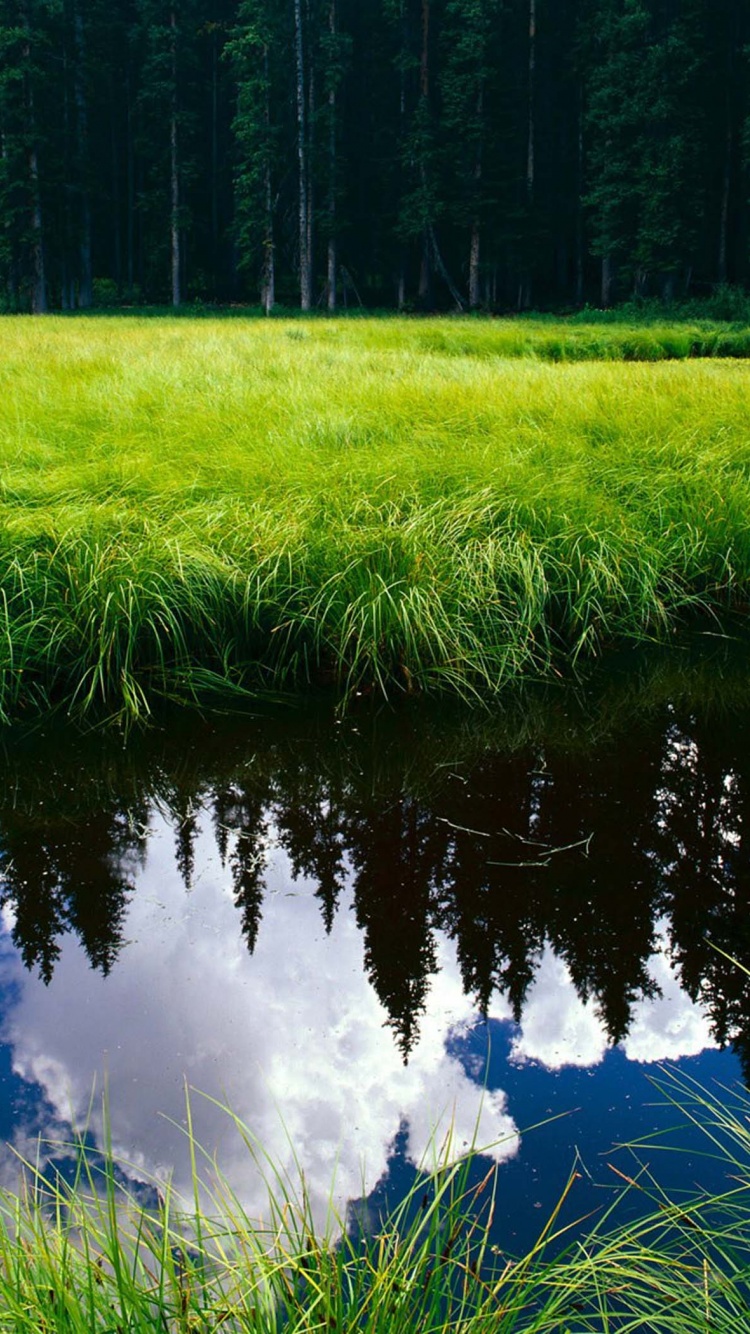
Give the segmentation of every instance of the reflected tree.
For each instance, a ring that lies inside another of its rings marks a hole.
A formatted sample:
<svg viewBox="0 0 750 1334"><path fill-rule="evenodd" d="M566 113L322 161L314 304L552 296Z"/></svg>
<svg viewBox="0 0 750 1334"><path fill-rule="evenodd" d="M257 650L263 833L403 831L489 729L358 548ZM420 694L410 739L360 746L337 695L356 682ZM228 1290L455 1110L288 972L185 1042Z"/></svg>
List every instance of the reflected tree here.
<svg viewBox="0 0 750 1334"><path fill-rule="evenodd" d="M280 842L288 854L295 879L305 876L316 884L316 896L320 905L326 932L330 934L346 877L343 834L342 795L330 778L321 774L318 765L307 765L297 768L291 763L284 774L283 791L278 802L274 802L274 817Z"/></svg>
<svg viewBox="0 0 750 1334"><path fill-rule="evenodd" d="M465 991L484 1015L498 994L521 1022L545 946L564 961L579 997L594 1002L612 1044L627 1036L636 1002L655 993L650 959L665 937L687 995L707 1008L716 1040L735 1044L750 1076L750 983L728 955L750 968L750 727L739 714L727 722L697 707L673 707L662 702L645 720L607 729L599 740L540 724L532 744L516 740L503 751L480 732L432 728L391 737L337 731L332 745L320 741L335 730L254 722L245 729L214 726L188 745L181 735L143 738L125 748L98 739L44 755L19 747L7 755L0 807L0 904L8 910L11 934L26 966L51 981L66 932L77 935L93 967L108 974L123 944L126 909L145 855L150 814L156 808L174 827L176 869L189 887L196 864L197 814L205 809L232 885L243 937L252 954L261 928L270 846L278 842L296 875L313 883L327 932L350 894L364 940L365 966L405 1061L413 1050L438 962L436 932L444 933L455 946Z"/></svg>
<svg viewBox="0 0 750 1334"><path fill-rule="evenodd" d="M0 903L13 912L12 937L27 968L37 970L45 983L50 983L60 952L60 938L70 930L78 936L92 966L107 975L111 970L123 944L123 928L128 900L145 851L146 807L136 811L109 810L87 819L85 825L54 821L42 828L37 821L3 822L2 857L2 887Z"/></svg>
<svg viewBox="0 0 750 1334"><path fill-rule="evenodd" d="M424 1010L431 977L437 966L434 937L431 928L432 889L434 868L429 836L432 819L416 801L400 795L385 807L359 806L350 812L346 827L346 839L354 874L354 891L357 922L365 937L365 967L371 982L388 1015L389 1023L405 1063L419 1036L419 1017Z"/></svg>
<svg viewBox="0 0 750 1334"><path fill-rule="evenodd" d="M750 770L747 747L750 737L737 718L725 727L709 726L695 716L680 720L675 717L666 733L661 785L659 790L658 853L667 900L670 943L683 986L694 1001L702 1001L708 1008L715 1037L722 1045L731 1040L742 1060L746 1080L750 1077L750 870Z"/></svg>
<svg viewBox="0 0 750 1334"><path fill-rule="evenodd" d="M240 911L242 932L250 954L255 950L262 913L269 828L267 788L256 789L247 784L241 787L232 785L217 791L213 803L214 827L219 829L219 844L223 859L227 860L231 870L235 903Z"/></svg>

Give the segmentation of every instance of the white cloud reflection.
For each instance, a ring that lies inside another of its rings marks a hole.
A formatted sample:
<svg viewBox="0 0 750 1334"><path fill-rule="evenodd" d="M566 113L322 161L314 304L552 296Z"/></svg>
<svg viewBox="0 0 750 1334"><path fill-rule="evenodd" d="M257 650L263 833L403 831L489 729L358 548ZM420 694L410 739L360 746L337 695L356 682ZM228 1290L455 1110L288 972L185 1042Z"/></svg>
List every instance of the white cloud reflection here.
<svg viewBox="0 0 750 1334"><path fill-rule="evenodd" d="M592 1067L602 1062L610 1044L594 1000L584 1001L578 996L567 966L548 945L544 950L525 1007L519 1033L512 1043L512 1059L519 1063L530 1059L554 1071L567 1066ZM657 951L648 959L647 970L658 989L653 999L641 999L633 1005L631 1027L622 1044L626 1056L633 1061L653 1063L694 1055L717 1045L711 1035L709 1022L698 1004L693 1003L681 987L669 958L666 930L663 926L657 934Z"/></svg>
<svg viewBox="0 0 750 1334"><path fill-rule="evenodd" d="M418 1042L405 1068L384 1011L363 971L363 938L345 902L327 938L310 885L291 884L285 856L272 853L257 949L250 958L241 934L230 882L208 834L198 840L194 889L187 895L174 870L173 832L156 820L146 865L127 916L128 940L109 979L96 974L70 938L65 941L52 985L46 989L25 972L14 950L2 949L0 964L13 996L1 1034L11 1045L15 1072L41 1087L58 1121L85 1122L93 1083L107 1069L115 1148L143 1173L172 1174L178 1191L189 1193L189 1156L184 1134L184 1082L230 1105L274 1161L294 1174L294 1155L302 1166L317 1218L322 1221L334 1178L337 1207L372 1190L386 1169L389 1149L402 1124L408 1126L408 1155L415 1162L430 1154L431 1132L452 1126L457 1151L476 1138L500 1162L518 1151L516 1128L502 1090L483 1091L446 1046L450 1035L472 1023L472 1007L463 994L455 950L438 934L439 971L432 981ZM609 1045L594 1003L579 1000L566 965L546 948L511 1051L514 1062L535 1061L551 1069L600 1064ZM662 943L648 965L663 997L638 1003L624 1051L634 1061L673 1059L713 1046L706 1021L680 990ZM263 1213L266 1198L251 1160L224 1111L198 1095L192 1101L196 1139L220 1164L251 1214ZM509 1007L495 996L489 1018L507 1021ZM98 1111L92 1129L102 1133Z"/></svg>
<svg viewBox="0 0 750 1334"><path fill-rule="evenodd" d="M81 950L67 939L50 988L27 975L14 955L5 958L19 997L6 1016L3 1036L12 1046L15 1072L41 1086L58 1118L85 1121L93 1081L106 1065L116 1149L144 1172L173 1173L177 1189L189 1192L189 1158L184 1138L171 1122L184 1120L183 1081L230 1104L275 1162L292 1170L292 1144L320 1219L335 1175L337 1205L372 1189L386 1168L389 1147L403 1122L408 1123L408 1154L416 1162L428 1154L432 1129L441 1137L452 1123L457 1149L476 1138L499 1161L516 1152L515 1127L500 1090L484 1094L445 1046L450 1032L472 1020L471 1005L463 996L455 954L443 939L439 945L440 974L434 978L416 1047L404 1068L383 1009L363 971L363 939L346 904L338 914L330 937L325 937L319 907L308 886L290 884L284 856L277 856L267 876L268 888L256 953L247 955L229 882L206 838L199 841L194 889L187 897L175 874L171 831L157 823L146 866L127 918L128 944L107 980L92 972ZM253 1214L262 1212L265 1198L251 1161L224 1112L198 1096L191 1101L197 1139L209 1155L215 1153L234 1188Z"/></svg>

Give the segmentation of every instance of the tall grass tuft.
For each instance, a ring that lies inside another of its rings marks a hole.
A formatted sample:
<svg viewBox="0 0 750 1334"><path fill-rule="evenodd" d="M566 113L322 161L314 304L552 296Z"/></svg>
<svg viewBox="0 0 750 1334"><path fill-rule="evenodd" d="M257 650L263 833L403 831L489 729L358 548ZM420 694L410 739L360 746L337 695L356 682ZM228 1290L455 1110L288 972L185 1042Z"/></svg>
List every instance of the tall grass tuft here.
<svg viewBox="0 0 750 1334"><path fill-rule="evenodd" d="M700 615L721 631L730 612L745 616L750 586L750 400L741 361L591 363L562 356L551 366L549 339L564 336L548 322L443 321L267 322L169 319L73 321L0 320L0 719L62 703L73 713L144 717L157 697L186 699L329 682L344 691L440 691L487 699L519 676L566 671L617 642L668 639L686 619ZM604 346L619 357L618 328L602 324L582 333ZM573 324L564 338L584 337Z"/></svg>
<svg viewBox="0 0 750 1334"><path fill-rule="evenodd" d="M411 1192L369 1232L330 1211L324 1229L314 1217L301 1172L296 1184L269 1161L243 1124L235 1123L267 1184L268 1206L264 1218L250 1219L228 1180L209 1162L210 1179L200 1179L201 1149L191 1141L194 1176L193 1204L177 1199L168 1184L129 1184L127 1165L94 1151L83 1137L56 1149L76 1158L71 1178L39 1163L23 1162L23 1185L17 1193L0 1192L0 1328L37 1334L60 1329L89 1334L108 1331L215 1331L274 1334L278 1331L371 1331L410 1334L414 1331L550 1329L569 1299L541 1281L548 1270L543 1253L555 1227L553 1217L533 1253L521 1260L494 1261L489 1232L497 1183L495 1167L471 1186L472 1154L455 1164L445 1152L419 1177Z"/></svg>
<svg viewBox="0 0 750 1334"><path fill-rule="evenodd" d="M707 1151L723 1155L727 1170L726 1194L669 1199L642 1165L620 1175L630 1194L643 1197L643 1217L618 1226L616 1202L596 1222L575 1224L576 1240L560 1214L576 1182L572 1174L557 1206L528 1255L516 1257L498 1253L491 1232L495 1192L502 1188L502 1168L494 1164L482 1175L476 1148L455 1163L447 1145L418 1175L412 1190L390 1213L365 1229L331 1210L324 1228L315 1218L301 1173L296 1184L270 1161L242 1122L232 1119L267 1183L268 1205L264 1218L250 1218L229 1182L193 1141L190 1116L187 1123L194 1177L192 1203L177 1198L168 1183L134 1184L127 1165L94 1150L83 1136L57 1150L75 1155L74 1171L67 1176L41 1160L24 1163L20 1189L0 1192L0 1329L31 1334L65 1330L75 1334L107 1334L111 1331L223 1331L227 1334L334 1331L344 1334L616 1334L737 1334L750 1328L750 1272L747 1101L741 1099L731 1110L682 1077L665 1072L663 1089L677 1108L704 1131Z"/></svg>

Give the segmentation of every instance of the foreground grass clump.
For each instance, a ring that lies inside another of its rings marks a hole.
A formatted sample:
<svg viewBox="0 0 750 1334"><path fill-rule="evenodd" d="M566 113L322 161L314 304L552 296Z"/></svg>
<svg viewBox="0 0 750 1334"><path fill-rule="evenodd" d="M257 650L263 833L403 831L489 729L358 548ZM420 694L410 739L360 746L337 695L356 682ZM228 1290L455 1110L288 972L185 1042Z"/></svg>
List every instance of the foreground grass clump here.
<svg viewBox="0 0 750 1334"><path fill-rule="evenodd" d="M723 1154L729 1181L726 1195L668 1200L644 1170L630 1180L629 1191L642 1194L654 1210L632 1224L613 1227L613 1208L582 1236L580 1223L572 1225L577 1239L566 1242L560 1213L576 1186L573 1176L530 1254L519 1258L502 1255L492 1243L493 1196L502 1186L502 1166L479 1174L480 1160L473 1152L456 1164L440 1153L430 1172L420 1172L411 1193L390 1215L365 1232L330 1213L325 1230L317 1226L303 1185L296 1191L263 1155L242 1123L236 1125L269 1184L266 1220L250 1219L230 1185L211 1163L211 1181L199 1179L200 1149L191 1141L194 1203L187 1209L162 1182L159 1190L129 1183L127 1167L77 1141L75 1170L68 1184L53 1169L25 1164L25 1183L19 1193L0 1192L0 1330L39 1334L63 1329L73 1334L103 1334L110 1331L223 1331L227 1334L333 1331L341 1334L549 1334L735 1334L750 1327L747 1284L750 1277L747 1103L728 1112L694 1087L672 1077L668 1094L679 1096L685 1113L705 1131L708 1150Z"/></svg>
<svg viewBox="0 0 750 1334"><path fill-rule="evenodd" d="M196 698L211 692L336 681L342 689L437 690L488 696L519 675L559 671L617 640L661 639L696 611L717 617L745 602L750 584L750 408L745 367L738 361L550 365L536 357L506 360L500 322L272 322L60 319L0 321L0 717L64 702L75 713L104 709L134 718L148 712L153 696ZM440 345L451 338L468 339L466 348ZM497 343L492 356L470 340Z"/></svg>

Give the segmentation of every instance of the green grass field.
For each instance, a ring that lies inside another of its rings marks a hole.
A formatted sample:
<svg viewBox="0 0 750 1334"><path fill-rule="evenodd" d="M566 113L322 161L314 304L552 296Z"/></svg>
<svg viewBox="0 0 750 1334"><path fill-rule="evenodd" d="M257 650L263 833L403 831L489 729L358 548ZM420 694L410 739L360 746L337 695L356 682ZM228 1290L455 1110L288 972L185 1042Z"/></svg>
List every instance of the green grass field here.
<svg viewBox="0 0 750 1334"><path fill-rule="evenodd" d="M614 643L667 638L688 618L743 613L750 586L750 372L739 352L747 331L694 326L706 344L732 335L736 359L691 356L693 327L557 324L549 320L283 320L60 317L0 320L0 545L0 713L5 717L61 703L73 710L141 717L157 696L192 698L235 689L275 689L334 681L339 690L446 691L486 698L520 675L566 672ZM638 338L659 357L629 361Z"/></svg>

